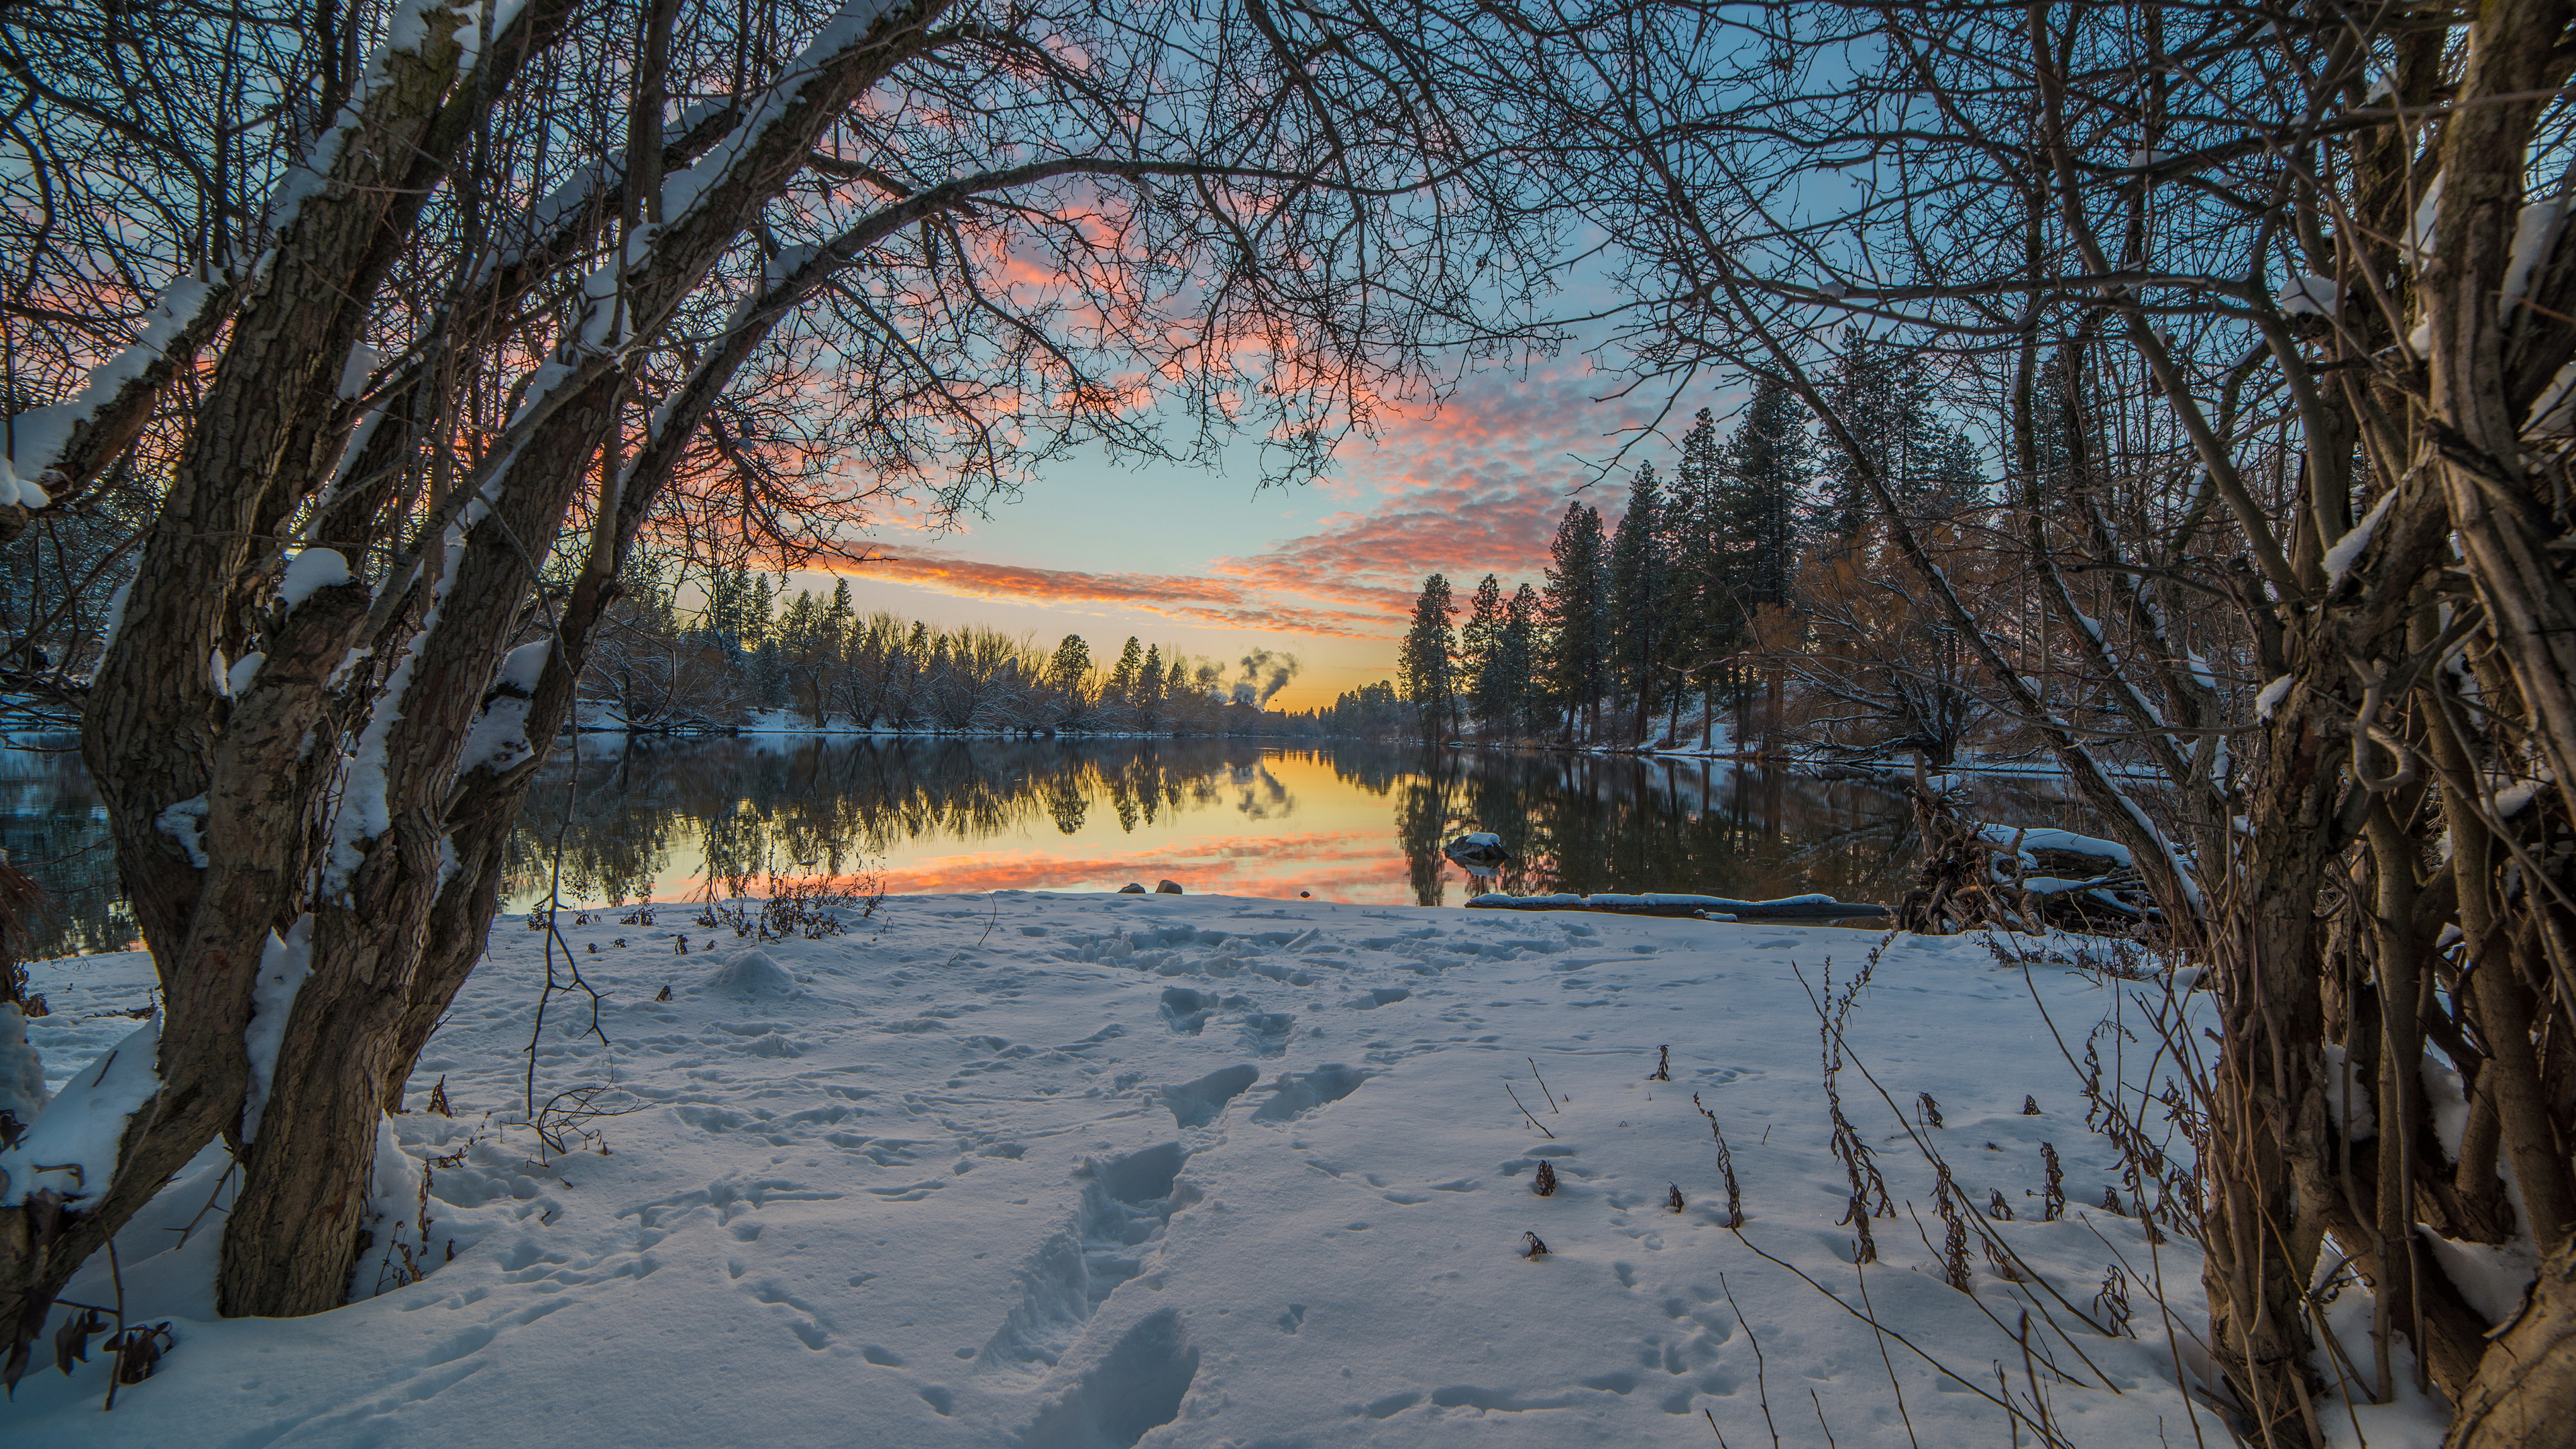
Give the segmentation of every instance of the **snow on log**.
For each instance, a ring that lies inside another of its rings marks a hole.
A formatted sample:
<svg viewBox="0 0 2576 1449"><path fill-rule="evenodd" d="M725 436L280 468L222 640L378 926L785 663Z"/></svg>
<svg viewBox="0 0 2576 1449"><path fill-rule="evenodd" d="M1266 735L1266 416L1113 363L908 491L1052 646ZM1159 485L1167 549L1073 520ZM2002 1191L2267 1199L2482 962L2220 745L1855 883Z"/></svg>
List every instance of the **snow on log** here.
<svg viewBox="0 0 2576 1449"><path fill-rule="evenodd" d="M1582 910L1680 918L1726 916L1742 920L1835 919L1886 915L1888 908L1880 905L1839 901L1826 894L1812 894L1761 901L1750 901L1704 895L1659 893L1643 894L1600 893L1589 896L1562 894L1518 896L1493 891L1467 900L1467 908L1548 911Z"/></svg>
<svg viewBox="0 0 2576 1449"><path fill-rule="evenodd" d="M102 1196L113 1179L128 1119L150 1101L161 1085L157 1067L161 1018L156 1014L124 1038L98 1063L83 1068L41 1111L15 1146L0 1152L0 1207L23 1206L29 1192L47 1188L77 1202Z"/></svg>

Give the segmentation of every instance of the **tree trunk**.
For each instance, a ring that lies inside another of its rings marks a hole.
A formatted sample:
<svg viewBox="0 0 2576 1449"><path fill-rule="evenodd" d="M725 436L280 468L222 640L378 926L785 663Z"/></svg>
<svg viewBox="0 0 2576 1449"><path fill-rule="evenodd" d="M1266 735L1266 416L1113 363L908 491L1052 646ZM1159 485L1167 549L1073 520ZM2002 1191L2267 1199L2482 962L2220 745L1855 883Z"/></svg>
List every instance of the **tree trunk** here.
<svg viewBox="0 0 2576 1449"><path fill-rule="evenodd" d="M2529 1449L2576 1444L2576 1241L2563 1240L2548 1251L2522 1310L2492 1341L2469 1388L2456 1405L2456 1416L2445 1444L2451 1449Z"/></svg>

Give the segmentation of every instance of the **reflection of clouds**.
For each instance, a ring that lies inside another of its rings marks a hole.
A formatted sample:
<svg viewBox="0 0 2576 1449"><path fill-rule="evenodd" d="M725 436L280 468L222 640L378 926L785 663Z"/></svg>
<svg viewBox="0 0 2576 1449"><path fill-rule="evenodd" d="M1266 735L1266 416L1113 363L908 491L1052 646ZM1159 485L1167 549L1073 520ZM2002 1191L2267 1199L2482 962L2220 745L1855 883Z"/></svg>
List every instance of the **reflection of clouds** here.
<svg viewBox="0 0 2576 1449"><path fill-rule="evenodd" d="M1111 890L1133 879L1149 886L1164 876L1178 881L1191 893L1293 898L1303 889L1321 898L1373 904L1407 900L1404 858L1390 854L1382 831L1343 831L1208 837L1127 851L1031 850L970 852L912 860L868 875L844 876L837 883L852 889L882 889L889 895L972 893L999 890ZM683 895L703 891L704 881L666 882L666 891Z"/></svg>
<svg viewBox="0 0 2576 1449"><path fill-rule="evenodd" d="M1257 767L1257 780L1246 782L1236 807L1239 813L1252 820L1265 820L1287 817L1295 812L1297 802L1286 786L1273 775L1266 766Z"/></svg>

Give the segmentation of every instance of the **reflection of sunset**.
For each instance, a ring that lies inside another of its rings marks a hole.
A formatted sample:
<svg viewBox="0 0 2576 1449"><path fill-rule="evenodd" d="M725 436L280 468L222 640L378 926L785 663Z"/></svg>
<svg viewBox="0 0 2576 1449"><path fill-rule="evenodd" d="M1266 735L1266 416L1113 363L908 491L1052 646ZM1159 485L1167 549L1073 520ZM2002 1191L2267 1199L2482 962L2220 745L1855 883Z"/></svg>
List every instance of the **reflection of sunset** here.
<svg viewBox="0 0 2576 1449"><path fill-rule="evenodd" d="M1167 846L1116 853L1032 850L967 852L924 857L865 877L840 877L849 887L874 886L892 895L1010 890L1112 890L1133 880L1151 889L1160 879L1171 878L1190 892L1275 897L1310 891L1321 898L1364 903L1400 903L1410 899L1403 861L1389 853L1384 830L1272 836L1213 836L1181 840ZM665 883L664 893L687 897L704 894L704 878Z"/></svg>
<svg viewBox="0 0 2576 1449"><path fill-rule="evenodd" d="M566 904L766 895L777 879L820 879L857 894L910 895L999 891L1104 892L1171 879L1193 895L1456 906L1488 887L1442 857L1440 846L1471 828L1499 832L1518 858L1492 886L1516 893L1662 890L1756 899L1818 890L1855 901L1892 901L1913 881L1911 809L1892 793L1677 760L1589 759L1536 751L1426 751L1338 742L1326 749L1239 738L1057 740L928 738L632 743L623 756L584 764L572 820L563 817L568 768L548 768L515 845L507 889L514 910L541 900L560 840ZM2001 818L2085 818L2055 794L2045 801L1994 801Z"/></svg>

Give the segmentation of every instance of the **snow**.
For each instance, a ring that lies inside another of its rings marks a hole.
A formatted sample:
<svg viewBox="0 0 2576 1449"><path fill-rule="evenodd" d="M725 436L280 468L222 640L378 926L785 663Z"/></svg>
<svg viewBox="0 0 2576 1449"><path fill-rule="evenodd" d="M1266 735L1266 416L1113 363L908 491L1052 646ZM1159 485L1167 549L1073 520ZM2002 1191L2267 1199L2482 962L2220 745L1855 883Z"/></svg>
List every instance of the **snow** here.
<svg viewBox="0 0 2576 1449"><path fill-rule="evenodd" d="M444 27L449 38L462 38L469 52L477 43L479 4L456 4L454 0L399 0L385 20L384 42L375 50L351 95L301 160L288 168L268 203L268 222L271 233L284 233L295 220L306 201L324 193L347 137L365 124L365 110L374 92L390 81L389 59L396 54L421 55L434 30L426 17L433 12L447 14L455 23ZM260 274L263 278L275 256L274 250L262 259Z"/></svg>
<svg viewBox="0 0 2576 1449"><path fill-rule="evenodd" d="M290 610L299 606L321 589L344 585L351 581L352 575L345 556L336 550L324 547L306 547L288 564L280 585L281 602Z"/></svg>
<svg viewBox="0 0 2576 1449"><path fill-rule="evenodd" d="M311 970L311 937L313 917L308 913L301 915L283 938L272 932L264 948L253 992L253 1012L244 1035L249 1059L249 1083L242 1115L241 1137L246 1143L255 1139L274 1080L275 1065L296 996Z"/></svg>
<svg viewBox="0 0 2576 1449"><path fill-rule="evenodd" d="M2567 206L2567 198L2562 195L2528 203L2519 211L2502 294L2508 314L2513 303L2527 297L2532 282L2540 266L2547 261L2557 239Z"/></svg>
<svg viewBox="0 0 2576 1449"><path fill-rule="evenodd" d="M2300 274L2291 280L2278 295L2277 301L2283 313L2294 315L2306 315L2330 318L2340 315L2342 308L2342 289L2333 279L2311 274Z"/></svg>
<svg viewBox="0 0 2576 1449"><path fill-rule="evenodd" d="M114 643L121 629L124 612L134 584L139 574L139 568L137 574L130 574L118 586L111 595L104 610L104 621L99 647L102 658Z"/></svg>
<svg viewBox="0 0 2576 1449"><path fill-rule="evenodd" d="M2206 658L2197 652L2186 649L2182 652L2187 669L2201 688L2214 694L2219 690L2218 682Z"/></svg>
<svg viewBox="0 0 2576 1449"><path fill-rule="evenodd" d="M2326 553L2323 561L2330 590L2340 587L2366 549L2397 496L2397 489L2391 488L2383 494L2367 515L2351 530L2342 536Z"/></svg>
<svg viewBox="0 0 2576 1449"><path fill-rule="evenodd" d="M202 870L208 868L211 863L203 848L203 838L210 809L206 795L201 794L168 806L155 817L154 826L179 844L191 867Z"/></svg>
<svg viewBox="0 0 2576 1449"><path fill-rule="evenodd" d="M143 316L135 341L88 372L83 389L66 403L32 408L8 420L8 438L12 452L7 471L18 486L16 500L28 507L44 507L48 500L34 482L55 466L75 427L114 400L120 390L158 361L205 305L213 289L208 283L183 274L167 282Z"/></svg>
<svg viewBox="0 0 2576 1449"><path fill-rule="evenodd" d="M234 662L225 673L222 693L227 697L237 698L249 689L265 661L264 653L255 651Z"/></svg>
<svg viewBox="0 0 2576 1449"><path fill-rule="evenodd" d="M2439 203L2447 176L2437 175L2423 193L2418 206L2410 220L2403 247L2418 268L2429 262L2437 224Z"/></svg>
<svg viewBox="0 0 2576 1449"><path fill-rule="evenodd" d="M494 697L474 721L461 748L456 770L458 775L487 766L497 772L506 770L535 752L526 737L526 719L533 701L524 697L501 695Z"/></svg>
<svg viewBox="0 0 2576 1449"><path fill-rule="evenodd" d="M2295 676L2285 674L2268 683L2257 695L2254 704L2255 718L2262 720L2271 719L2296 682Z"/></svg>
<svg viewBox="0 0 2576 1449"><path fill-rule="evenodd" d="M541 680L553 646L550 638L516 647L505 654L496 676L496 683L515 689L523 694L533 695Z"/></svg>
<svg viewBox="0 0 2576 1449"><path fill-rule="evenodd" d="M2559 370L2532 405L2524 431L2528 436L2541 437L2567 436L2576 426L2576 380L2576 362L2570 362Z"/></svg>
<svg viewBox="0 0 2576 1449"><path fill-rule="evenodd" d="M551 639L516 647L506 653L495 675L494 692L470 729L460 752L458 774L484 767L504 771L535 752L526 736L526 720L552 648Z"/></svg>
<svg viewBox="0 0 2576 1449"><path fill-rule="evenodd" d="M2030 852L2042 850L2055 850L2111 859L2124 866L2135 867L2134 857L2128 848L2113 841L2082 835L2056 828L2029 828L1995 825L1987 825L1980 828L1980 838L1989 843L2012 849L2017 841L2025 860L2036 863Z"/></svg>
<svg viewBox="0 0 2576 1449"><path fill-rule="evenodd" d="M363 342L353 344L338 382L337 395L343 401L354 400L363 394L367 381L381 365L381 358L376 349Z"/></svg>
<svg viewBox="0 0 2576 1449"><path fill-rule="evenodd" d="M893 10L893 0L847 0L782 74L784 78L762 95L741 123L694 165L668 177L663 185L661 213L672 226L696 206L702 196L732 172L766 139L770 128L780 123L789 107L798 101L805 86L835 63L840 56L863 42L878 20ZM632 260L635 247L645 239L640 236L628 244Z"/></svg>
<svg viewBox="0 0 2576 1449"><path fill-rule="evenodd" d="M665 907L659 925L555 920L605 1002L605 1047L558 998L537 1051L537 1097L615 1082L568 1155L546 1150L523 1120L521 1079L548 934L506 917L411 1084L412 1107L442 1078L460 1116L393 1116L381 1129L359 1303L314 1319L219 1319L212 1310L216 1231L178 1232L223 1197L220 1148L187 1169L119 1239L129 1316L172 1321L176 1350L103 1415L104 1362L29 1375L10 1410L13 1438L69 1448L146 1443L413 1444L521 1449L703 1438L765 1446L1212 1446L1684 1444L1765 1442L1764 1412L1824 1420L1844 1447L2009 1443L1993 1364L2021 1388L2020 1316L2074 1380L2045 1386L2067 1442L2146 1447L2227 1437L2184 1397L2170 1343L2199 1331L2197 1250L2086 1206L2120 1178L2117 1149L2086 1130L2080 1083L2030 1003L2035 989L2073 1041L2140 989L2078 973L1999 970L1981 938L1894 938L1852 1016L1840 1090L1898 1205L1874 1230L1881 1260L1855 1272L1807 987L1841 993L1877 936L1822 928L1184 896L901 896L833 939L742 942ZM1998 1190L2017 1220L1975 1220L2080 1306L2116 1260L2132 1270L2140 1336L2105 1337L2035 1294L2093 1367L2069 1353L2029 1294L1975 1260L1972 1298L1946 1285L1905 1211L1933 1220L1933 1172L1859 1066L1901 1104L1931 1092L1947 1126L1921 1132L1980 1207ZM96 1038L95 1014L148 998L139 956L37 964L49 1056ZM709 977L756 950L793 988L735 994ZM1698 1099L1724 1129L1747 1220L1735 1233ZM2064 1159L2068 1220L2039 1221L2042 1141ZM2171 1339L2146 1291L2154 1273L2177 1293ZM104 1260L68 1286L87 1302L110 1293ZM1853 1317L1867 1307L1950 1372ZM1545 1199L1529 1190L1541 1162L1562 1185ZM1671 1081L1646 1079L1669 1044Z"/></svg>
<svg viewBox="0 0 2576 1449"><path fill-rule="evenodd" d="M2347 1142L2365 1141L2375 1136L2377 1127L2370 1083L2356 1077L2344 1046L2328 1043L2322 1047L2326 1068L2324 1091L2329 1117L2342 1132ZM2351 1113L2350 1121L2345 1120L2348 1107Z"/></svg>
<svg viewBox="0 0 2576 1449"><path fill-rule="evenodd" d="M2502 1325L2517 1315L2526 1291L2538 1274L2538 1253L2525 1241L2497 1245L2446 1239L2418 1223L2418 1231L2464 1299L2491 1325Z"/></svg>
<svg viewBox="0 0 2576 1449"><path fill-rule="evenodd" d="M28 1192L48 1188L77 1203L104 1193L114 1177L120 1142L129 1117L147 1103L160 1086L157 1070L160 1019L157 1014L129 1032L106 1055L80 1069L35 1118L16 1148L0 1149L0 1206L23 1206Z"/></svg>

